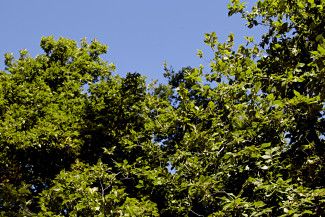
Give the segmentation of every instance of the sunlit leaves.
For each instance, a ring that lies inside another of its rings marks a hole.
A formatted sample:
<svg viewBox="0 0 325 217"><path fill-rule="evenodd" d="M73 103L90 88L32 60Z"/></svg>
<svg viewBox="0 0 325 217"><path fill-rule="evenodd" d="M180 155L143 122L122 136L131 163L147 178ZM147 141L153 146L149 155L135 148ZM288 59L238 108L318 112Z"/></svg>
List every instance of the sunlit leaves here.
<svg viewBox="0 0 325 217"><path fill-rule="evenodd" d="M237 46L235 36L231 33L225 42L219 42L215 32L204 34L204 41L214 54L210 61L210 68L198 67L185 67L176 72L165 65L165 75L169 84L151 84L147 87L144 79L139 73L129 73L124 77L110 75L116 67L101 60L100 55L106 53L107 47L96 40L88 43L84 38L79 45L72 39L45 37L40 41L44 53L34 58L25 50L21 50L18 60L11 54L5 55L6 71L0 73L0 168L0 215L7 216L215 216L322 216L324 212L324 137L325 133L324 104L325 95L324 64L325 49L324 42L324 1L313 0L275 1L268 0L258 1L251 11L245 11L245 3L238 0L232 0L229 5L229 14L241 13L249 28L260 25L266 26L267 30L261 42L255 42L252 37L245 37L247 44ZM197 56L203 59L203 52L198 49Z"/></svg>

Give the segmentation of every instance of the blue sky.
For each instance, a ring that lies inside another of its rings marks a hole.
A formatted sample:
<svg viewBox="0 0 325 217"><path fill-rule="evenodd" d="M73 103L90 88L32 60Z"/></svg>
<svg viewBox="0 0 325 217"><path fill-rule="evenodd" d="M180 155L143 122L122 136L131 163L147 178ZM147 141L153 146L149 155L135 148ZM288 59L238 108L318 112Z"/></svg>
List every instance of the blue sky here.
<svg viewBox="0 0 325 217"><path fill-rule="evenodd" d="M118 73L124 76L126 72L138 72L148 77L148 80L157 79L162 80L164 60L176 70L184 66L198 66L202 61L196 55L197 49L206 50L203 40L204 33L213 31L217 33L220 41L224 40L229 33L233 32L237 41L242 43L244 35L259 35L257 30L248 30L239 16L227 17L227 6L228 0L136 0L96 0L92 1L76 0L57 0L53 1L43 0L30 0L26 1L16 0L0 1L0 22L2 29L0 36L0 69L4 70L3 55L7 52L12 52L17 56L19 50L26 49L34 56L41 53L39 46L41 37L51 35L57 38L61 36L73 39L78 41L85 37L90 41L95 38L109 46L109 53L102 57L109 62L116 63ZM249 4L255 1L249 0Z"/></svg>

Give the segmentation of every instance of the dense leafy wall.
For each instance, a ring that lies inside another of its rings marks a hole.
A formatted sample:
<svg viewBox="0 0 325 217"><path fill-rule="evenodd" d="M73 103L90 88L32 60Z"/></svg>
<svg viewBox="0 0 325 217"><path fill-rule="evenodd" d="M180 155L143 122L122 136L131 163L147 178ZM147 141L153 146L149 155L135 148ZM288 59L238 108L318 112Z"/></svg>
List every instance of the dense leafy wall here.
<svg viewBox="0 0 325 217"><path fill-rule="evenodd" d="M115 65L106 63L100 57L108 48L97 41L87 42L83 39L78 46L74 41L62 38L45 37L40 41L44 53L32 59L24 49L17 60L8 53L5 58L6 70L0 73L0 216L237 216L322 216L325 212L324 164L325 132L325 79L324 0L260 0L249 12L240 0L232 0L229 6L229 14L240 13L247 22L249 28L260 25L266 26L267 31L259 43L247 36L247 44L234 49L234 36L230 35L225 43L219 43L215 33L205 33L205 43L213 50L214 56L210 63L210 70L207 74L202 67L194 68L188 67L176 72L166 68L165 75L168 79L168 84L152 84L147 86L143 77L137 73L129 74L124 78L111 75ZM200 50L198 57L205 56Z"/></svg>

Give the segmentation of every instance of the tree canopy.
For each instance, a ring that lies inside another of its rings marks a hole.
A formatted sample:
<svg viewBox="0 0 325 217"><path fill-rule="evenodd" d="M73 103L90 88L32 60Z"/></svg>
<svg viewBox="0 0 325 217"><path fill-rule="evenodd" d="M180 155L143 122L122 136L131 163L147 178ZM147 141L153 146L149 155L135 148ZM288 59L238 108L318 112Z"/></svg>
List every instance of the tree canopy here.
<svg viewBox="0 0 325 217"><path fill-rule="evenodd" d="M144 77L137 73L128 73L124 78L113 74L115 66L99 57L107 51L107 47L96 40L89 42L82 40L79 44L71 39L47 37L42 38L40 45L44 52L36 57L31 57L26 50L21 50L19 58L15 59L12 54L5 54L6 69L0 73L0 216L320 216L325 215L325 45L325 0L260 0L249 10L241 0L231 0L228 6L230 15L239 14L247 21L248 28L263 26L266 31L261 40L256 42L252 37L246 37L247 44L235 48L234 35L230 34L226 42L219 42L216 33L206 33L203 40L213 52L209 67L184 67L180 72L164 67L168 84L146 84ZM198 57L204 58L203 51L198 51Z"/></svg>

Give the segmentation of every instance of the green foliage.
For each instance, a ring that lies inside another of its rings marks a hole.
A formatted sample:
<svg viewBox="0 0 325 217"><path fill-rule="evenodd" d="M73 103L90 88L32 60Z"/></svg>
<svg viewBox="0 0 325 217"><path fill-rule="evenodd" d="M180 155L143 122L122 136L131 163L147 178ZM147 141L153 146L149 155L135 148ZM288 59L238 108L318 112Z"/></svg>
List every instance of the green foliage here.
<svg viewBox="0 0 325 217"><path fill-rule="evenodd" d="M280 1L260 0L248 12L243 1L232 0L228 6L230 15L240 13L250 28L261 25L267 27L267 31L260 42L255 42L252 37L246 37L247 44L234 49L235 37L231 34L224 43L218 41L216 33L206 33L203 41L215 52L210 64L210 72L206 73L203 67L186 67L178 72L164 68L169 84L152 84L147 87L141 74L130 73L123 78L111 74L115 67L99 58L108 48L95 40L90 43L83 39L79 45L70 39L46 37L40 41L44 53L34 58L25 50L20 51L20 57L16 60L11 53L5 55L6 68L0 75L0 210L1 216L321 216L325 214L324 158L325 136L325 70L324 12L325 0L302 0ZM204 55L200 49L197 54L200 59Z"/></svg>

